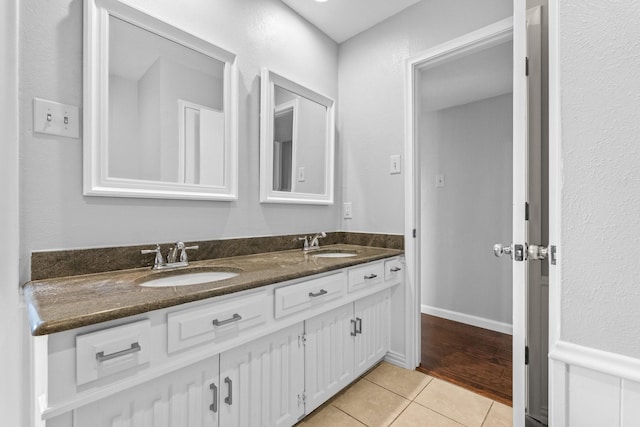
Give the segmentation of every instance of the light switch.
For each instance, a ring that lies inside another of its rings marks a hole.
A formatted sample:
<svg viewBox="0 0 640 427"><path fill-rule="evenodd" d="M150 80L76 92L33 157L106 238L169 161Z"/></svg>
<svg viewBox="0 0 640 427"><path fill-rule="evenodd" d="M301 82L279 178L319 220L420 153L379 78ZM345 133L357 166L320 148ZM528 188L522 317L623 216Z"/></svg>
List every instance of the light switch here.
<svg viewBox="0 0 640 427"><path fill-rule="evenodd" d="M298 182L304 182L305 180L305 168L303 167L299 167L298 170Z"/></svg>
<svg viewBox="0 0 640 427"><path fill-rule="evenodd" d="M343 205L343 215L344 219L351 219L353 218L352 207L352 202L345 202Z"/></svg>
<svg viewBox="0 0 640 427"><path fill-rule="evenodd" d="M436 187L445 187L445 177L443 174L440 174L436 175Z"/></svg>
<svg viewBox="0 0 640 427"><path fill-rule="evenodd" d="M33 128L34 132L73 138L79 138L80 118L79 107L59 103L38 98L34 98L33 103Z"/></svg>
<svg viewBox="0 0 640 427"><path fill-rule="evenodd" d="M401 159L400 155L393 155L391 156L390 157L390 174L400 174L401 172Z"/></svg>

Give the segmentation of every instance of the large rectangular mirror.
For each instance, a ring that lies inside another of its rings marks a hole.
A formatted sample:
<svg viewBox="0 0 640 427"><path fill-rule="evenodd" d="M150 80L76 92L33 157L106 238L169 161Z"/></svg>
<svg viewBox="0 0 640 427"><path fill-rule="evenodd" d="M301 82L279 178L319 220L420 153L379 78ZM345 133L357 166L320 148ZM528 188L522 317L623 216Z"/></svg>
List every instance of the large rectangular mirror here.
<svg viewBox="0 0 640 427"><path fill-rule="evenodd" d="M237 198L237 72L234 54L148 15L117 0L90 0L85 10L85 85L84 160L85 168L84 191L85 195L220 200L233 200Z"/></svg>
<svg viewBox="0 0 640 427"><path fill-rule="evenodd" d="M333 204L334 162L334 100L309 89L265 68L262 72L261 91L261 127L260 174L261 202L278 203Z"/></svg>

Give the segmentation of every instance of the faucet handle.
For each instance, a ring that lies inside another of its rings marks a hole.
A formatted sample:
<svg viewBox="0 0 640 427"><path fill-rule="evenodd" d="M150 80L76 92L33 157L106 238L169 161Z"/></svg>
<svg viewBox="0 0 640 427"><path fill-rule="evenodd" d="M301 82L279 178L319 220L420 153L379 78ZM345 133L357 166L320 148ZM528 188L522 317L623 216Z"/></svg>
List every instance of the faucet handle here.
<svg viewBox="0 0 640 427"><path fill-rule="evenodd" d="M181 248L180 261L181 262L188 262L188 257L186 251L189 250L195 250L200 249L198 245L189 246L185 246L184 243L180 242L181 244L180 250Z"/></svg>
<svg viewBox="0 0 640 427"><path fill-rule="evenodd" d="M154 267L160 266L160 265L164 264L164 259L162 255L160 245L156 243L156 248L154 249L141 250L141 254L155 254Z"/></svg>
<svg viewBox="0 0 640 427"><path fill-rule="evenodd" d="M300 241L304 241L303 248L303 249L307 249L309 247L309 243L308 236L304 236L302 237L298 237L299 242Z"/></svg>

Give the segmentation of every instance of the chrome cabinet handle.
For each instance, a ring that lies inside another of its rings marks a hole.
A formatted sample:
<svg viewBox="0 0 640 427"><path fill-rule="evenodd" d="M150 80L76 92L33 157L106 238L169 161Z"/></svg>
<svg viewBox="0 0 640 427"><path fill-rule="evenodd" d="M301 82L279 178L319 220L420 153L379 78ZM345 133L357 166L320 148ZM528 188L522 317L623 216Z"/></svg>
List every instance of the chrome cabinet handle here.
<svg viewBox="0 0 640 427"><path fill-rule="evenodd" d="M112 359L141 351L141 347L137 341L131 344L130 348L120 351L106 355L105 355L103 351L96 353L96 361L101 362L107 361Z"/></svg>
<svg viewBox="0 0 640 427"><path fill-rule="evenodd" d="M228 383L228 395L225 399L225 403L229 405L232 405L232 380L228 377L226 377L224 381L227 385Z"/></svg>
<svg viewBox="0 0 640 427"><path fill-rule="evenodd" d="M352 325L352 330L350 334L350 335L355 337L357 335L356 320L352 319L350 321Z"/></svg>
<svg viewBox="0 0 640 427"><path fill-rule="evenodd" d="M358 317L356 319L356 334L362 334L362 319Z"/></svg>
<svg viewBox="0 0 640 427"><path fill-rule="evenodd" d="M218 409L217 405L218 399L218 389L215 383L210 383L210 388L213 392L213 399L212 403L209 407L209 408L212 412L217 413Z"/></svg>
<svg viewBox="0 0 640 427"><path fill-rule="evenodd" d="M367 276L364 276L364 278L365 280L377 278L378 276L375 274L371 274Z"/></svg>
<svg viewBox="0 0 640 427"><path fill-rule="evenodd" d="M231 318L221 321L217 319L213 319L212 324L215 326L221 326L235 322L240 320L243 318L237 313L235 313Z"/></svg>
<svg viewBox="0 0 640 427"><path fill-rule="evenodd" d="M321 289L320 291L316 293L310 292L308 295L313 298L314 297L318 297L324 295L328 293L328 291Z"/></svg>
<svg viewBox="0 0 640 427"><path fill-rule="evenodd" d="M395 268L391 268L390 271L393 272L397 272L403 270L399 267L393 267Z"/></svg>

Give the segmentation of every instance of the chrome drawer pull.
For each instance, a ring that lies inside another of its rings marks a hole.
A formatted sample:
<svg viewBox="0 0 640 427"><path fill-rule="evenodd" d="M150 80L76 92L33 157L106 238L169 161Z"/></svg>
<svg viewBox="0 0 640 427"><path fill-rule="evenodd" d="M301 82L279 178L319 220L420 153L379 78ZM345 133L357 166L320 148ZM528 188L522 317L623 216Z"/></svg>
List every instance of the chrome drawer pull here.
<svg viewBox="0 0 640 427"><path fill-rule="evenodd" d="M242 315L241 317L238 313L235 313L231 318L221 321L217 320L219 319L214 319L211 323L215 326L221 326L238 321L242 319Z"/></svg>
<svg viewBox="0 0 640 427"><path fill-rule="evenodd" d="M227 385L228 383L228 395L225 399L225 403L229 405L232 405L232 380L228 377L226 377L224 381Z"/></svg>
<svg viewBox="0 0 640 427"><path fill-rule="evenodd" d="M313 298L314 297L318 297L324 295L328 293L328 291L321 289L320 291L316 293L310 292L308 295Z"/></svg>
<svg viewBox="0 0 640 427"><path fill-rule="evenodd" d="M364 276L365 281L366 280L373 279L379 277L375 274L371 274L367 276Z"/></svg>
<svg viewBox="0 0 640 427"><path fill-rule="evenodd" d="M362 334L362 319L358 317L356 319L356 334Z"/></svg>
<svg viewBox="0 0 640 427"><path fill-rule="evenodd" d="M390 271L393 272L397 272L403 270L399 267L393 267L395 268L391 268Z"/></svg>
<svg viewBox="0 0 640 427"><path fill-rule="evenodd" d="M213 401L209 408L212 412L217 413L218 409L217 407L218 395L218 391L217 387L214 383L210 383L210 388L213 392Z"/></svg>
<svg viewBox="0 0 640 427"><path fill-rule="evenodd" d="M356 320L352 319L350 321L353 327L351 332L350 335L355 337L357 335Z"/></svg>
<svg viewBox="0 0 640 427"><path fill-rule="evenodd" d="M106 355L105 355L103 351L96 353L96 361L101 362L107 361L112 359L141 351L141 347L138 342L134 342L129 349L127 349Z"/></svg>

